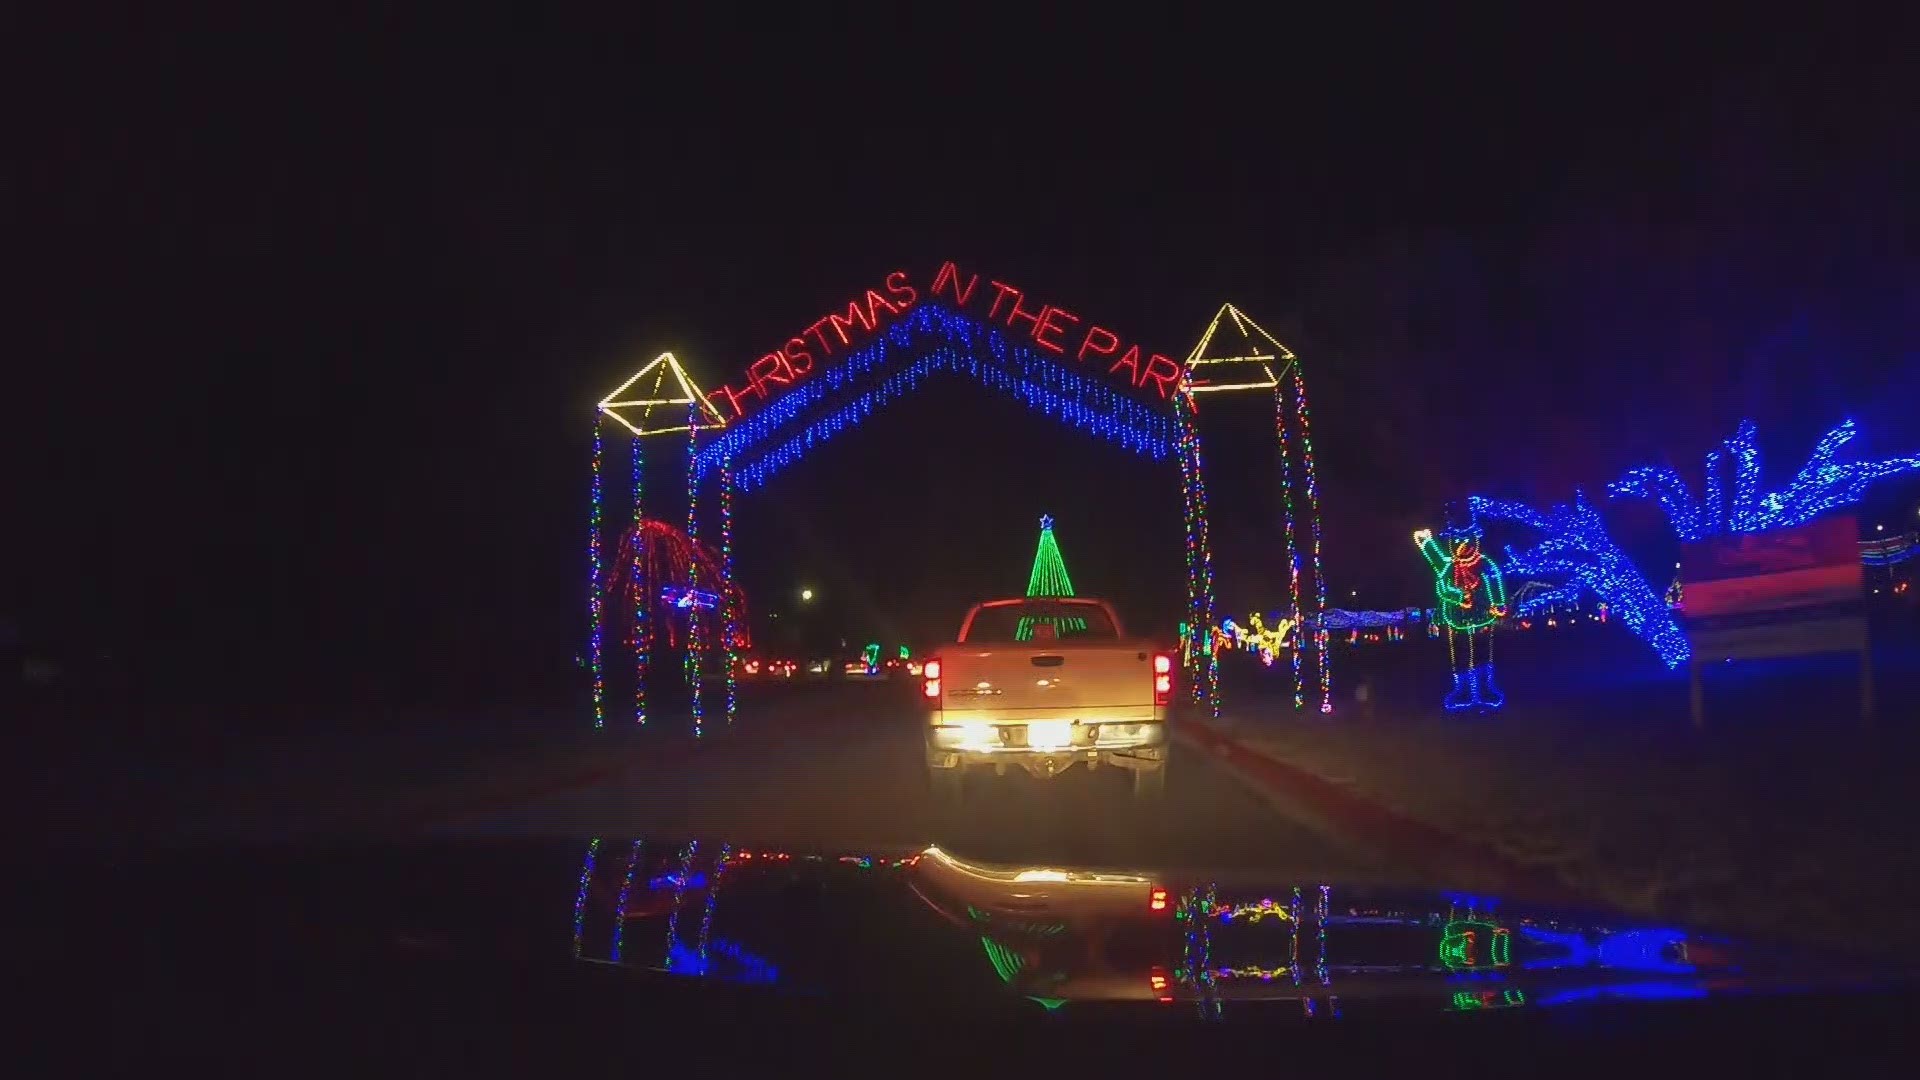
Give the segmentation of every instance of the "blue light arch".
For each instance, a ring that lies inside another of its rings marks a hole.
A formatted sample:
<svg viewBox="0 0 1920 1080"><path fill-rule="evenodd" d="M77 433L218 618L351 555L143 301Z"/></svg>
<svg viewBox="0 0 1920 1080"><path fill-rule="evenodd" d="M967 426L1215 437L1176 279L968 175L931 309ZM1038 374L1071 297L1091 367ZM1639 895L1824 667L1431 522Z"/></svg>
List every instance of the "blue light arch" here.
<svg viewBox="0 0 1920 1080"><path fill-rule="evenodd" d="M924 381L944 375L963 376L1007 395L1041 413L1151 460L1173 459L1179 464L1187 528L1188 621L1210 633L1213 616L1212 576L1198 430L1192 396L1184 383L1169 400L1146 404L1115 388L1109 381L1076 371L1071 361L1030 348L995 327L938 302L923 301L870 343L817 371L751 415L729 424L692 455L689 496L697 501L699 488L717 478L723 515L734 490L749 491L766 486L774 475L895 401L920 389ZM1216 667L1188 661L1186 668L1191 699L1219 709ZM724 559L724 588L732 585L732 559ZM734 660L730 646L725 660L730 682Z"/></svg>
<svg viewBox="0 0 1920 1080"><path fill-rule="evenodd" d="M923 302L872 342L790 390L748 418L730 425L698 453L696 470L703 481L732 460L735 486L744 491L764 486L774 474L896 400L918 390L923 381L943 373L959 374L1012 397L1035 410L1154 460L1170 458L1176 453L1177 435L1171 407L1151 408L1065 365L1060 359L1012 341L1003 331L937 303Z"/></svg>

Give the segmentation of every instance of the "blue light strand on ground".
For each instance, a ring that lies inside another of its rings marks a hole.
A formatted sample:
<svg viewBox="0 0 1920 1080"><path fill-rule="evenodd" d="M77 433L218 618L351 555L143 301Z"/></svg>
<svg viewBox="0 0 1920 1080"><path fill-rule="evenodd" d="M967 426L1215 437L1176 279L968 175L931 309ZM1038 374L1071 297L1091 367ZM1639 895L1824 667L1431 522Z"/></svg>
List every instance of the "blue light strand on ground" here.
<svg viewBox="0 0 1920 1080"><path fill-rule="evenodd" d="M862 420L930 375L942 371L962 373L1008 394L1040 412L1156 459L1173 453L1174 437L1164 411L1144 406L1048 357L1014 343L997 329L936 305L922 304L881 337L744 420L729 426L698 458L702 477L729 459L760 453L739 468L740 490L753 490L817 445ZM918 360L761 451L777 433L800 420L810 407L874 374L902 349L920 351Z"/></svg>
<svg viewBox="0 0 1920 1080"><path fill-rule="evenodd" d="M1730 504L1723 498L1719 449L1707 454L1704 499L1696 499L1672 466L1647 466L1631 469L1607 488L1614 497L1653 498L1659 503L1680 541L1695 542L1723 532L1756 533L1802 525L1829 511L1858 503L1871 482L1920 469L1920 454L1862 462L1837 462L1838 452L1858 434L1850 418L1824 434L1807 461L1787 487L1762 495L1760 488L1761 461L1755 422L1744 419L1723 447L1734 463L1734 493Z"/></svg>
<svg viewBox="0 0 1920 1080"><path fill-rule="evenodd" d="M1492 519L1507 521L1533 528L1546 535L1524 551L1507 546L1510 576L1563 579L1567 585L1595 594L1631 630L1653 647L1669 670L1677 667L1691 657L1691 648L1667 605L1611 538L1597 513L1577 491L1571 504L1556 505L1545 514L1522 503L1475 496L1469 500L1473 513Z"/></svg>
<svg viewBox="0 0 1920 1080"><path fill-rule="evenodd" d="M1328 631L1391 627L1404 627L1412 623L1425 621L1425 608L1412 607L1391 611L1367 610L1328 609L1321 613L1317 624Z"/></svg>
<svg viewBox="0 0 1920 1080"><path fill-rule="evenodd" d="M605 689L603 663L604 631L604 585L602 569L603 477L603 430L601 417L596 414L592 440L589 529L587 548L589 568L589 601L590 635L588 644L593 725L597 730L605 727L604 703Z"/></svg>

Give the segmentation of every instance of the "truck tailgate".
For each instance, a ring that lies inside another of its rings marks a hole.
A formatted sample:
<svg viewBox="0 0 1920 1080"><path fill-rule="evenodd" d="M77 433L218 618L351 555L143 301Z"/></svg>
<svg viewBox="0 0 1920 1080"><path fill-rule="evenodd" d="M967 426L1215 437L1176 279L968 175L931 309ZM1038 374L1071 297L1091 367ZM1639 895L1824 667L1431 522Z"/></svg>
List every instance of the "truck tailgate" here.
<svg viewBox="0 0 1920 1080"><path fill-rule="evenodd" d="M1153 707L1152 650L1143 644L1103 642L1099 644L1041 643L984 647L951 646L945 654L946 708L955 710L1005 712L1009 717L1058 715L1069 716L1076 710L1134 706Z"/></svg>

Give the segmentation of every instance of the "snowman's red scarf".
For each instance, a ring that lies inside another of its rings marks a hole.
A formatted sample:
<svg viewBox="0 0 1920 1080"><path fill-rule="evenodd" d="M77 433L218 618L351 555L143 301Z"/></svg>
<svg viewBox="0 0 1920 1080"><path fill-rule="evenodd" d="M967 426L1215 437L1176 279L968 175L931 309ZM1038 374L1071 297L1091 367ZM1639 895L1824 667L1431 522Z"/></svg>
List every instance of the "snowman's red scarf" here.
<svg viewBox="0 0 1920 1080"><path fill-rule="evenodd" d="M1462 556L1457 547L1451 567L1455 586L1461 594L1460 607L1472 608L1474 591L1481 585L1480 564L1482 560L1482 554L1476 547L1471 555Z"/></svg>

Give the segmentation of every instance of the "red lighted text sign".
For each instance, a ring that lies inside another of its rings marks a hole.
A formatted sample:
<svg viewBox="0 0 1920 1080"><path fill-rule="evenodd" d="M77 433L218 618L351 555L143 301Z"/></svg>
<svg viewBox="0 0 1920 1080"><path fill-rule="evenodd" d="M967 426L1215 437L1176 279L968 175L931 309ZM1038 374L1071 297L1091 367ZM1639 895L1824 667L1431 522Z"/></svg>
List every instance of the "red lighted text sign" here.
<svg viewBox="0 0 1920 1080"><path fill-rule="evenodd" d="M1041 349L1064 358L1070 356L1076 365L1102 368L1108 377L1122 378L1135 388L1152 386L1162 399L1171 397L1182 371L1179 363L1163 355L1145 351L1113 330L1089 321L1063 307L1043 301L1013 285L964 272L949 260L935 273L926 294L1025 338ZM887 274L880 289L870 288L841 309L830 312L749 365L738 381L715 389L713 396L726 402L733 419L742 417L753 404L767 400L777 389L797 383L825 360L848 352L866 343L922 298L906 270Z"/></svg>
<svg viewBox="0 0 1920 1080"><path fill-rule="evenodd" d="M1685 613L1692 620L1782 612L1859 600L1864 583L1858 547L1856 518L1837 515L1792 529L1761 533L1718 536L1683 548Z"/></svg>

